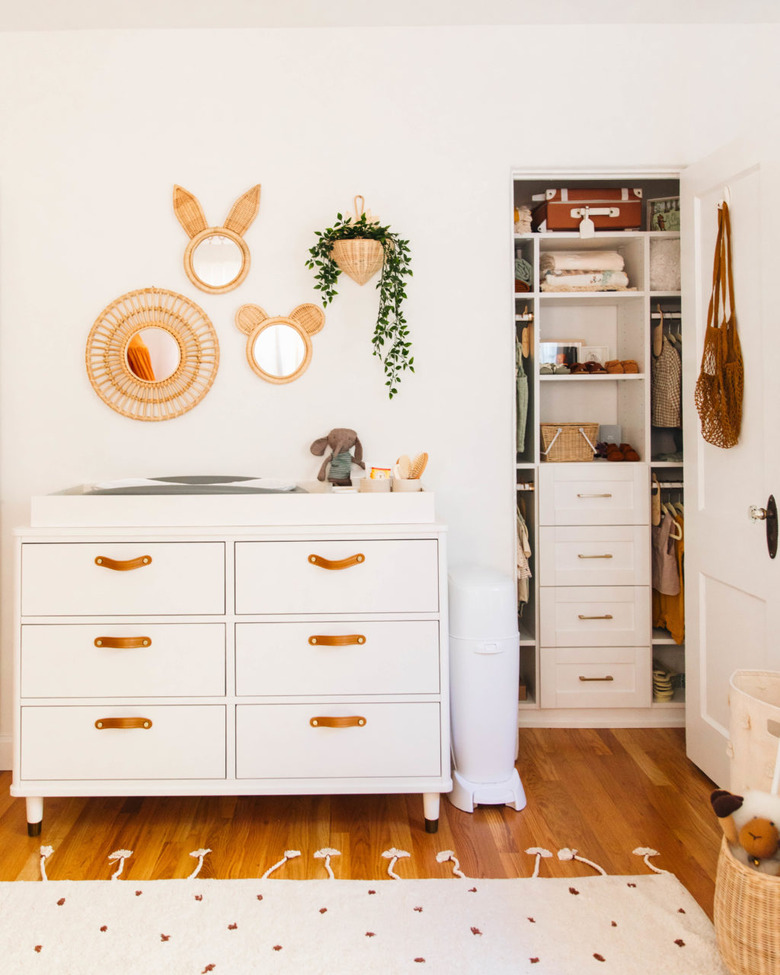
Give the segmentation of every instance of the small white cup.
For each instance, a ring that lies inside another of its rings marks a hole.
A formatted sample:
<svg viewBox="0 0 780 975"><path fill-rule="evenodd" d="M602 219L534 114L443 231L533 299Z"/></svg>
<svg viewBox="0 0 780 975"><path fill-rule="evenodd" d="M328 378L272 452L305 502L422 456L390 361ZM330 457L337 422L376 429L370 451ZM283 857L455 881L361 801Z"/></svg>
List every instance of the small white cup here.
<svg viewBox="0 0 780 975"><path fill-rule="evenodd" d="M418 478L410 479L394 478L392 484L392 492L413 492L422 490L421 480Z"/></svg>
<svg viewBox="0 0 780 975"><path fill-rule="evenodd" d="M391 481L389 478L379 479L373 479L368 477L364 477L359 480L359 491L363 493L367 492L372 493L378 493L389 492L391 489Z"/></svg>

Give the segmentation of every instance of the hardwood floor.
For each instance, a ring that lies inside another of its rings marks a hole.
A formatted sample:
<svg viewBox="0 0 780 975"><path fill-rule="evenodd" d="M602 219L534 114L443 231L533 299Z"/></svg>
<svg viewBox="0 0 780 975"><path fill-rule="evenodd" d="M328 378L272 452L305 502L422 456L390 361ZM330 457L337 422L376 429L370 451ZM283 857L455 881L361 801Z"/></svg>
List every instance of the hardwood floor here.
<svg viewBox="0 0 780 975"><path fill-rule="evenodd" d="M122 879L185 878L195 867L192 850L211 847L200 876L232 878L259 876L292 848L303 854L287 863L277 876L286 880L326 877L322 862L311 858L317 849L330 846L342 852L333 859L334 874L341 879L382 879L388 863L381 853L394 846L412 854L394 867L400 877L452 877L452 864L435 862L438 851L453 850L467 877L530 877L535 859L523 851L540 845L555 855L542 863L540 876L592 875L594 870L578 862L560 862L555 853L565 846L600 864L610 874L646 873L648 869L632 849L646 845L660 852L651 862L674 873L711 917L720 829L708 800L714 784L686 759L682 729L521 729L518 767L529 802L521 813L505 807L485 806L467 815L443 800L438 834L425 834L421 796L309 796L46 799L42 836L27 837L24 800L9 797L10 773L0 773L0 880L38 880L40 845L54 847L46 869L50 879L108 879L114 869L107 857L118 848L135 851L125 864Z"/></svg>

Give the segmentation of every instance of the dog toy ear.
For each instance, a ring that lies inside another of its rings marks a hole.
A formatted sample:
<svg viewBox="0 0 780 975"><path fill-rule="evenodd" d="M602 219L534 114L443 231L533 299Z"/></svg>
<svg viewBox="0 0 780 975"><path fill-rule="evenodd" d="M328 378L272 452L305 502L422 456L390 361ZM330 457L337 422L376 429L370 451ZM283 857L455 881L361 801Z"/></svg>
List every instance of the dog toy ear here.
<svg viewBox="0 0 780 975"><path fill-rule="evenodd" d="M715 813L718 818L726 818L730 816L743 805L744 799L743 797L731 793L726 790L715 790L710 797L711 804Z"/></svg>
<svg viewBox="0 0 780 975"><path fill-rule="evenodd" d="M199 202L196 197L176 184L173 193L173 205L175 215L191 239L208 227L205 215Z"/></svg>
<svg viewBox="0 0 780 975"><path fill-rule="evenodd" d="M254 304L245 304L240 307L237 312L235 317L235 321L237 328L246 334L250 334L256 328L269 317L263 308Z"/></svg>
<svg viewBox="0 0 780 975"><path fill-rule="evenodd" d="M310 450L313 455L323 455L328 445L328 437L324 437L316 440L311 444Z"/></svg>
<svg viewBox="0 0 780 975"><path fill-rule="evenodd" d="M313 335L321 331L325 323L325 316L323 310L316 305L309 303L305 303L300 305L293 309L289 316L292 320L296 321L309 335Z"/></svg>
<svg viewBox="0 0 780 975"><path fill-rule="evenodd" d="M225 228L241 236L245 233L257 215L259 204L261 185L257 184L239 198L234 204L224 224Z"/></svg>

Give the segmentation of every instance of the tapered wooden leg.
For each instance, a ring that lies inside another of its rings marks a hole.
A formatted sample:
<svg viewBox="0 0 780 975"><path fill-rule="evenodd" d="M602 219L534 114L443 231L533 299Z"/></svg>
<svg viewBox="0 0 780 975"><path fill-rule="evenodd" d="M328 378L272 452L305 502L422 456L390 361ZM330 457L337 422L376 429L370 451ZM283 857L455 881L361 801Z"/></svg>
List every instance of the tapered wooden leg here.
<svg viewBox="0 0 780 975"><path fill-rule="evenodd" d="M436 833L438 830L440 806L440 793L424 793L423 797L425 824L425 830L429 833Z"/></svg>
<svg viewBox="0 0 780 975"><path fill-rule="evenodd" d="M34 837L40 835L42 826L43 810L43 797L26 797L26 812L28 836Z"/></svg>

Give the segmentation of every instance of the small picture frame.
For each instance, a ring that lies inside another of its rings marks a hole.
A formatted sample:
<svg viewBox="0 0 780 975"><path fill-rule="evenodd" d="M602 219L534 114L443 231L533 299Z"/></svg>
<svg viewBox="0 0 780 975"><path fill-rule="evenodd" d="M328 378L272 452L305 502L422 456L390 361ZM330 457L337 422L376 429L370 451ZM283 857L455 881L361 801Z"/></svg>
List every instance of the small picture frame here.
<svg viewBox="0 0 780 975"><path fill-rule="evenodd" d="M572 340L561 340L557 341L541 342L537 345L539 349L539 364L562 365L571 366L579 361L579 356L582 345L582 341Z"/></svg>
<svg viewBox="0 0 780 975"><path fill-rule="evenodd" d="M603 365L609 360L609 351L608 347L598 346L583 346L579 352L579 361L584 363L593 362Z"/></svg>
<svg viewBox="0 0 780 975"><path fill-rule="evenodd" d="M671 231L680 232L680 199L678 195L674 197L656 198L647 200L647 225L649 231Z"/></svg>

